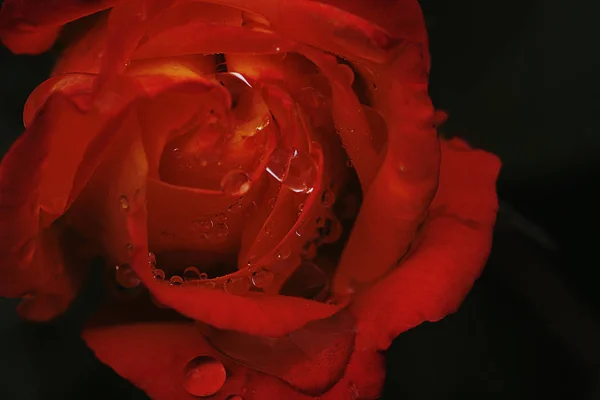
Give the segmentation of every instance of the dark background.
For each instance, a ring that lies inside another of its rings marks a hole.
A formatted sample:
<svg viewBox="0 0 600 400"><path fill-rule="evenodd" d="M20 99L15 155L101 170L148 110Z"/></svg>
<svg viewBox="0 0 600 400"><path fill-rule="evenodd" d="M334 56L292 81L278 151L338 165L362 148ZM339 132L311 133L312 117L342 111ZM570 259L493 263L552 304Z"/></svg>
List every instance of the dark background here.
<svg viewBox="0 0 600 400"><path fill-rule="evenodd" d="M592 1L540 1L422 0L431 38L432 63L431 93L435 106L449 111L451 116L444 128L446 134L463 136L475 145L497 153L505 163L498 184L501 206L492 255L485 271L459 311L435 324L426 323L398 337L388 352L388 374L383 399L459 399L466 398L499 399L600 399L600 302L596 228L598 197L593 192L599 182L600 141L597 127L598 89L594 74L600 70L594 42L597 8ZM24 323L15 316L14 302L0 298L0 400L146 398L143 394L97 361L78 337L77 330L97 295L90 289L88 297L78 301L64 318L46 326ZM0 47L0 146L4 152L21 131L21 113L26 96L47 77L55 55L51 53L35 57L15 56Z"/></svg>

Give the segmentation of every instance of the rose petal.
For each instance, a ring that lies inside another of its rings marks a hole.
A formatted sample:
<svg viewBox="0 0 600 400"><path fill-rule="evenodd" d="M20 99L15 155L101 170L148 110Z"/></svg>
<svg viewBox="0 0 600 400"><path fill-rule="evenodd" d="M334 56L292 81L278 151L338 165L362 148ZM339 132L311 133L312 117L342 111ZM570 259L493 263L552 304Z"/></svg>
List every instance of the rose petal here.
<svg viewBox="0 0 600 400"><path fill-rule="evenodd" d="M278 3L275 8L270 0L260 0L249 3L244 0L214 0L218 3L258 14L267 19L271 30L294 41L306 44L352 59L363 59L383 63L390 52L400 43L395 40L383 29L370 23L359 16L351 14L342 9L314 1L287 1Z"/></svg>
<svg viewBox="0 0 600 400"><path fill-rule="evenodd" d="M66 23L111 7L117 0L92 0L88 1L70 0L50 0L46 1L20 0L5 1L0 12L0 39L13 53L26 54L35 54L48 50L52 45L58 34L60 27Z"/></svg>
<svg viewBox="0 0 600 400"><path fill-rule="evenodd" d="M439 168L439 144L434 124L434 111L427 93L427 84L413 83L413 76L409 73L415 65L425 68L418 58L414 62L415 51L404 53L397 61L399 71L389 78L382 92L387 103L381 109L388 125L388 146L384 161L374 181L366 195L347 245L343 253L334 283L334 290L337 294L346 292L352 281L367 283L375 281L396 264L406 253L432 199L437 187ZM401 63L402 58L408 62Z"/></svg>
<svg viewBox="0 0 600 400"><path fill-rule="evenodd" d="M2 236L0 251L2 262L0 269L0 292L3 296L14 297L26 296L26 300L20 307L20 312L27 318L38 320L48 319L65 310L77 288L81 274L72 274L69 261L64 259L59 242L62 236L61 229L55 226L43 230L40 226L40 186L42 182L44 169L48 159L52 132L48 127L55 123L57 113L69 107L69 102L62 94L56 93L41 108L32 124L11 148L0 164L0 231Z"/></svg>
<svg viewBox="0 0 600 400"><path fill-rule="evenodd" d="M193 54L236 53L267 54L274 54L289 51L294 45L273 33L257 31L251 31L245 28L199 22L193 22L185 25L174 26L149 38L148 41L138 47L133 54L132 58L166 57Z"/></svg>
<svg viewBox="0 0 600 400"><path fill-rule="evenodd" d="M456 139L442 144L442 162L439 189L430 209L430 216L426 224L419 244L412 254L404 261L384 280L374 285L356 298L352 309L359 321L360 343L367 343L385 350L398 334L425 321L436 321L455 311L470 289L474 281L479 275L490 250L493 229L498 205L495 190L495 184L500 164L498 158L484 151L467 149L465 142Z"/></svg>
<svg viewBox="0 0 600 400"><path fill-rule="evenodd" d="M299 391L311 395L320 395L334 386L342 377L354 347L354 319L348 311L342 311L329 318L313 321L301 328L281 338L267 338L260 336L254 336L232 331L217 330L206 326L202 330L210 343L225 355L250 368L279 378L287 382Z"/></svg>
<svg viewBox="0 0 600 400"><path fill-rule="evenodd" d="M109 365L118 373L146 392L151 398L159 400L185 400L191 397L183 388L185 376L184 368L189 361L199 356L213 357L223 363L228 373L228 377L223 387L214 395L205 398L215 400L224 400L233 395L240 395L246 400L283 399L296 400L310 400L314 397L301 394L279 379L244 367L231 361L214 350L202 337L192 324L178 323L146 324L148 323L86 329L82 337L100 360ZM358 398L375 398L381 390L385 371L381 355L373 351L357 349L352 355L344 377L330 390L320 397L323 400L352 400Z"/></svg>
<svg viewBox="0 0 600 400"><path fill-rule="evenodd" d="M108 15L103 15L97 20L89 28L80 38L76 40L65 49L56 63L52 71L52 76L55 76L66 73L91 73L95 74L99 73L102 56L105 50L106 42Z"/></svg>
<svg viewBox="0 0 600 400"><path fill-rule="evenodd" d="M427 44L427 33L421 8L417 0L312 0L319 3L327 4L361 17L386 30L395 38L401 38L418 43Z"/></svg>

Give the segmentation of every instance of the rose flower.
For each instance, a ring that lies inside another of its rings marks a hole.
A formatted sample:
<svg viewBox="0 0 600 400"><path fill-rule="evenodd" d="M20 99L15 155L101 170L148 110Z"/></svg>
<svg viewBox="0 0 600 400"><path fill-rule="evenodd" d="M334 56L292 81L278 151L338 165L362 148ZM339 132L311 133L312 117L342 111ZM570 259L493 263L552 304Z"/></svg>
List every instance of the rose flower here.
<svg viewBox="0 0 600 400"><path fill-rule="evenodd" d="M17 309L26 320L46 321L64 312L80 287L93 260L102 262L107 292L105 303L83 331L83 338L100 359L155 399L188 399L200 396L216 399L366 399L379 397L385 372L382 354L398 334L425 321L435 321L456 310L482 269L489 252L497 208L495 183L500 164L497 158L458 139L441 140L436 132L440 119L428 97L429 52L423 19L417 0L6 0L0 14L0 39L12 52L34 54L49 49L60 35L60 43L68 42L50 77L31 93L24 110L25 131L3 158L0 170L1 256L0 295L23 298Z"/></svg>

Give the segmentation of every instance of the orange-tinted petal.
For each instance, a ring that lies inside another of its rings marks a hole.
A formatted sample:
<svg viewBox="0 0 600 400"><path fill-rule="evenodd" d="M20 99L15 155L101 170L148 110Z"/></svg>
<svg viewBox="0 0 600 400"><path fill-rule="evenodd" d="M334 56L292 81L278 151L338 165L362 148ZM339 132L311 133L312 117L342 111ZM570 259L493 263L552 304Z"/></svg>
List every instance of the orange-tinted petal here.
<svg viewBox="0 0 600 400"><path fill-rule="evenodd" d="M352 309L359 321L359 340L362 345L385 349L398 334L425 321L435 321L456 310L481 272L490 249L493 229L498 205L495 190L495 185L500 163L497 157L480 150L470 150L463 141L456 139L442 143L441 168L439 189L429 211L429 216L416 249L385 279L358 296Z"/></svg>
<svg viewBox="0 0 600 400"><path fill-rule="evenodd" d="M36 54L48 50L54 42L62 25L79 18L111 7L118 0L92 0L88 1L70 0L48 0L44 1L24 0L13 0L4 2L0 11L0 39L10 50L16 53Z"/></svg>

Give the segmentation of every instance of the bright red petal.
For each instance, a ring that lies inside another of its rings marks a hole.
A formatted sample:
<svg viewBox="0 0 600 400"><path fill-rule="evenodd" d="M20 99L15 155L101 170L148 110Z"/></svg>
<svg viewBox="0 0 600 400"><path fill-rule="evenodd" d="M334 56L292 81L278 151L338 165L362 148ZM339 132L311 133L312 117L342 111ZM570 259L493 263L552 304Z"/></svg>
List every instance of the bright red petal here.
<svg viewBox="0 0 600 400"><path fill-rule="evenodd" d="M379 349L385 349L398 334L425 321L435 321L456 310L481 272L489 252L497 209L495 185L500 163L497 157L480 150L472 150L461 140L455 139L442 144L440 183L438 191L429 211L429 217L423 229L422 236L414 252L387 277L357 297L352 309L359 321L359 335L357 339L361 344L374 346Z"/></svg>
<svg viewBox="0 0 600 400"><path fill-rule="evenodd" d="M0 39L9 49L15 53L36 54L48 50L54 42L62 25L87 15L112 7L118 0L90 0L86 1L74 0L47 0L43 1L25 0L6 0L0 11Z"/></svg>
<svg viewBox="0 0 600 400"><path fill-rule="evenodd" d="M187 363L198 356L210 356L222 362L227 371L227 380L221 389L212 396L204 397L211 400L224 400L233 395L239 395L245 400L283 399L290 400L312 400L314 397L299 393L286 383L276 378L244 367L233 362L216 351L205 341L194 326L189 323L141 323L119 326L87 329L82 336L100 360L109 365L118 373L146 392L152 398L158 400L186 400L191 397L184 389L185 375L184 370ZM356 349L352 356L343 378L334 387L319 398L323 400L347 400L376 398L382 387L384 372L381 355L368 350Z"/></svg>

